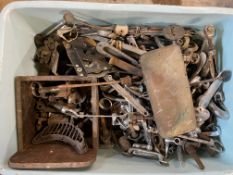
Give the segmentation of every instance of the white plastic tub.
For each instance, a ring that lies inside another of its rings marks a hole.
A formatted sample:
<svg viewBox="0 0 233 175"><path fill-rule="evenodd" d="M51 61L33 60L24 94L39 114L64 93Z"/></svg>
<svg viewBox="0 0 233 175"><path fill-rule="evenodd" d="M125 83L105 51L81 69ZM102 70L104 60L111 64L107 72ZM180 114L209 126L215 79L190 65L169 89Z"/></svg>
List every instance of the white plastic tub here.
<svg viewBox="0 0 233 175"><path fill-rule="evenodd" d="M83 173L87 174L102 173L111 174L116 173L135 174L139 173L144 174L186 173L233 174L233 118L227 121L218 121L222 128L222 140L225 146L225 152L216 158L205 157L203 160L206 166L205 171L200 171L192 159L187 160L185 165L182 169L175 160L170 162L170 167L163 167L157 164L156 161L139 158L128 158L121 155L112 150L100 150L95 164L91 168L83 170L61 171L31 171L13 170L7 167L7 163L10 156L17 151L16 126L14 91L14 77L18 75L36 75L36 71L34 68L33 58L35 51L35 47L33 41L33 36L51 24L61 19L64 10L69 10L75 14L90 22L95 23L97 18L105 20L114 23L139 24L167 24L174 23L182 25L187 25L200 26L211 23L216 25L218 34L217 45L219 51L219 55L223 60L223 69L233 70L233 9L219 8L166 6L152 5L105 4L52 1L41 1L27 2L16 2L9 5L1 12L0 27L0 125L0 174L63 174L67 173L72 174ZM226 97L225 104L233 115L233 92L233 80L224 85Z"/></svg>

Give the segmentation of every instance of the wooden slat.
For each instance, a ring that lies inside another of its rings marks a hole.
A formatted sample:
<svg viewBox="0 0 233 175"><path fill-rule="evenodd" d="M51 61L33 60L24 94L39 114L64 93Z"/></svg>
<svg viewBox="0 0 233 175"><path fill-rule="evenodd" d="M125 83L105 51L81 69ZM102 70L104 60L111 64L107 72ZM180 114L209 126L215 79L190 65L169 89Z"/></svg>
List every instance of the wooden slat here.
<svg viewBox="0 0 233 175"><path fill-rule="evenodd" d="M0 9L1 9L6 5L11 2L16 1L14 0L0 0Z"/></svg>
<svg viewBox="0 0 233 175"><path fill-rule="evenodd" d="M95 2L114 3L130 3L137 4L141 3L146 4L154 4L173 5L192 6L208 6L225 7L232 8L233 6L233 1L231 0L82 0L80 1L87 2ZM0 9L1 9L7 4L14 1L20 1L18 0L0 0ZM76 0L70 0L73 1L78 1Z"/></svg>
<svg viewBox="0 0 233 175"><path fill-rule="evenodd" d="M225 7L232 8L233 6L233 1L231 0L182 0L182 1L181 5L186 6L210 6L221 7Z"/></svg>

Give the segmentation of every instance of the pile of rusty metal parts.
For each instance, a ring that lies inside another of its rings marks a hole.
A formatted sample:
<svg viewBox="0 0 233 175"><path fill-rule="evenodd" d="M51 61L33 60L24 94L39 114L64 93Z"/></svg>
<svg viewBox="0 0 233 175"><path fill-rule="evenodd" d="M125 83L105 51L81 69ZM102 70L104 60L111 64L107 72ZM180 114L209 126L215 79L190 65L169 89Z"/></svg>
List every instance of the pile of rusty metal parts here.
<svg viewBox="0 0 233 175"><path fill-rule="evenodd" d="M88 148L84 135L83 131L81 129L85 127L88 128L89 126L89 134L85 133L86 137L91 134L91 130L92 126L88 118L84 118L84 114L91 114L91 98L90 89L86 88L87 89L80 88L78 89L74 87L77 84L72 84L68 83L60 85L55 85L51 86L51 82L45 83L48 87L43 87L43 85L39 82L32 82L31 87L33 96L36 98L35 111L37 111L38 120L36 122L36 130L40 132L33 138L32 143L37 144L49 142L54 141L60 141L68 144L72 146L77 153L82 154L86 153ZM68 86L73 86L73 88L67 89ZM50 84L49 88L48 84Z"/></svg>
<svg viewBox="0 0 233 175"><path fill-rule="evenodd" d="M81 125L95 118L99 118L100 144L109 147L120 148L122 153L127 156L139 156L154 159L162 165L168 165L169 160L175 158L183 165L185 157L192 156L201 170L205 168L198 154L207 153L212 156L222 152L224 148L220 140L221 129L217 124L217 119L229 119L229 114L224 104L224 96L222 84L231 79L231 72L226 70L220 71L221 67L214 44L214 37L217 29L212 25L207 25L202 28L186 27L177 25L155 26L112 25L102 26L88 23L76 17L71 12L64 13L64 19L48 28L43 32L35 36L35 44L37 48L35 62L39 75L69 76L90 77L96 79L96 82L71 84L67 83L55 85L44 85L34 82L31 88L34 96L37 100L36 110L41 114L36 126L39 131L32 141L35 144L53 141L62 141L70 145L80 154L85 153L88 149ZM96 116L89 111L90 106L90 99L85 90L93 86L99 87L99 105L100 113Z"/></svg>

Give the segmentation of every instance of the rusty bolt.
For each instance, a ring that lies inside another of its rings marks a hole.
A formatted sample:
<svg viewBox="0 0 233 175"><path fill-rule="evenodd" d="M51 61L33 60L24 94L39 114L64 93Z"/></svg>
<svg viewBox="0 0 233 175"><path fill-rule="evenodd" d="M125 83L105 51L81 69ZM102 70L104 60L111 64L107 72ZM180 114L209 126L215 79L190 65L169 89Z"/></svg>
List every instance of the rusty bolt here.
<svg viewBox="0 0 233 175"><path fill-rule="evenodd" d="M194 145L187 143L185 143L184 148L185 152L191 156L196 162L201 170L203 170L205 167L199 156L197 155L196 148Z"/></svg>

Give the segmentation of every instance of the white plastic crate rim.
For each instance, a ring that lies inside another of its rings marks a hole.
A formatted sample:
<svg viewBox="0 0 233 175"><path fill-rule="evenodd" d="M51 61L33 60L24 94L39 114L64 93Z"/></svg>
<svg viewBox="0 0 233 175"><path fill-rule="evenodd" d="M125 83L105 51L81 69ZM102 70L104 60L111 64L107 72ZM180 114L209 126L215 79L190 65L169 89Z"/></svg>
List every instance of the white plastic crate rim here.
<svg viewBox="0 0 233 175"><path fill-rule="evenodd" d="M41 1L25 2L16 2L9 5L1 12L0 25L0 109L1 113L0 122L0 139L1 143L0 156L0 174L46 174L59 173L52 171L31 171L13 170L8 168L7 163L10 156L17 151L16 127L15 104L14 77L20 75L36 75L33 59L35 52L35 48L33 40L34 35L40 32L51 24L61 19L64 11L68 10L85 20L91 23L101 24L101 20L116 24L140 24L157 25L176 24L190 26L200 27L207 24L214 24L217 29L217 33L216 44L219 57L222 61L223 68L233 71L233 44L233 9L221 8L193 7L164 6L158 5L105 4L97 3L66 2L58 1ZM225 147L225 152L218 157L214 158L208 157L202 158L206 166L205 171L200 171L192 159L187 160L184 167L179 167L178 162L174 160L170 162L170 167L165 167L158 165L156 161L136 157L132 158L128 158L121 155L113 150L100 150L95 164L87 170L59 171L60 174L66 173L73 174L86 174L105 173L109 174L118 173L133 174L137 173L150 174L190 173L225 174L233 174L233 153L232 149L233 141L233 117L226 121L219 119L219 124L222 129L222 141ZM224 84L224 88L226 99L225 103L232 115L233 113L233 80Z"/></svg>

